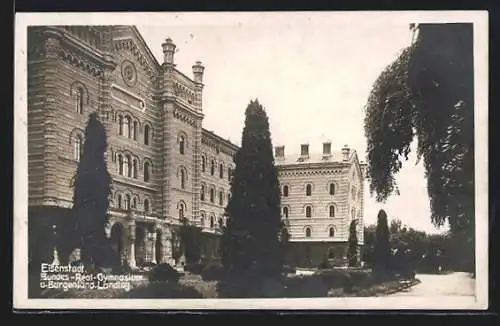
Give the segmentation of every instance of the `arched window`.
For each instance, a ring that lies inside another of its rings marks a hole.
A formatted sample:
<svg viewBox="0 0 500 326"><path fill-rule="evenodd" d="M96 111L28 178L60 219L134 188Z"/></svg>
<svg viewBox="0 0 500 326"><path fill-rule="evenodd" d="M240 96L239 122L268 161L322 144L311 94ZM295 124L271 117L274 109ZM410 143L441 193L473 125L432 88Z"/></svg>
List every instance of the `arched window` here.
<svg viewBox="0 0 500 326"><path fill-rule="evenodd" d="M212 187L210 190L210 202L214 203L215 199L215 191Z"/></svg>
<svg viewBox="0 0 500 326"><path fill-rule="evenodd" d="M330 183L329 188L329 193L330 195L334 195L335 193L335 185L334 183Z"/></svg>
<svg viewBox="0 0 500 326"><path fill-rule="evenodd" d="M124 168L123 163L124 165L123 158L123 157L120 153L118 156L119 173L119 175L124 175Z"/></svg>
<svg viewBox="0 0 500 326"><path fill-rule="evenodd" d="M309 184L307 184L306 187L306 196L311 196L312 192L312 186Z"/></svg>
<svg viewBox="0 0 500 326"><path fill-rule="evenodd" d="M132 165L131 158L128 154L125 158L125 171L127 172L127 176L130 177L132 177Z"/></svg>
<svg viewBox="0 0 500 326"><path fill-rule="evenodd" d="M312 215L312 210L311 206L306 206L306 217L311 217Z"/></svg>
<svg viewBox="0 0 500 326"><path fill-rule="evenodd" d="M221 179L224 177L224 168L222 162L219 167L219 175Z"/></svg>
<svg viewBox="0 0 500 326"><path fill-rule="evenodd" d="M123 116L121 115L118 116L119 131L119 135L123 135L124 123Z"/></svg>
<svg viewBox="0 0 500 326"><path fill-rule="evenodd" d="M231 198L231 194L229 192L227 195L227 202L229 203Z"/></svg>
<svg viewBox="0 0 500 326"><path fill-rule="evenodd" d="M130 206L134 209L138 208L137 207L137 200L135 196L132 200L132 205Z"/></svg>
<svg viewBox="0 0 500 326"><path fill-rule="evenodd" d="M334 237L335 232L333 227L330 227L329 230L329 237Z"/></svg>
<svg viewBox="0 0 500 326"><path fill-rule="evenodd" d="M125 137L130 138L130 132L131 124L130 117L126 116L124 119L124 128L123 126L124 135Z"/></svg>
<svg viewBox="0 0 500 326"><path fill-rule="evenodd" d="M84 92L82 87L78 87L76 91L75 108L76 112L79 114L83 114L84 95Z"/></svg>
<svg viewBox="0 0 500 326"><path fill-rule="evenodd" d="M184 169L181 169L181 188L184 189L185 189L186 175L186 171L185 173Z"/></svg>
<svg viewBox="0 0 500 326"><path fill-rule="evenodd" d="M144 128L144 143L145 145L149 145L150 132L150 128L149 125L145 125Z"/></svg>
<svg viewBox="0 0 500 326"><path fill-rule="evenodd" d="M214 228L215 224L215 219L212 215L210 218L210 228Z"/></svg>
<svg viewBox="0 0 500 326"><path fill-rule="evenodd" d="M288 197L289 193L289 188L286 184L283 188L283 195L284 197Z"/></svg>
<svg viewBox="0 0 500 326"><path fill-rule="evenodd" d="M200 200L203 201L205 200L205 185L202 184L201 187L200 196Z"/></svg>
<svg viewBox="0 0 500 326"><path fill-rule="evenodd" d="M78 135L77 135L74 140L74 147L73 151L74 155L74 160L79 161L80 161L81 156L83 151L82 150L82 138Z"/></svg>
<svg viewBox="0 0 500 326"><path fill-rule="evenodd" d="M229 166L227 173L228 177L228 181L231 181L232 170Z"/></svg>
<svg viewBox="0 0 500 326"><path fill-rule="evenodd" d="M133 124L132 132L132 136L133 140L137 140L137 130L138 126L136 121L134 121Z"/></svg>
<svg viewBox="0 0 500 326"><path fill-rule="evenodd" d="M180 202L178 206L179 214L179 219L183 219L185 215L185 206L183 202Z"/></svg>
<svg viewBox="0 0 500 326"><path fill-rule="evenodd" d="M125 205L125 210L129 210L130 208L130 195L127 194L125 197L125 202L124 205L125 203L124 207Z"/></svg>
<svg viewBox="0 0 500 326"><path fill-rule="evenodd" d="M180 154L184 154L185 152L185 139L183 135L180 135L179 138L179 152Z"/></svg>
<svg viewBox="0 0 500 326"><path fill-rule="evenodd" d="M147 213L148 213L150 208L149 205L149 201L148 199L144 199L143 208L144 208L144 212Z"/></svg>
<svg viewBox="0 0 500 326"><path fill-rule="evenodd" d="M219 205L222 206L223 204L223 191L219 191Z"/></svg>
<svg viewBox="0 0 500 326"><path fill-rule="evenodd" d="M117 204L118 208L120 208L121 210L122 206L122 195L118 195L117 198Z"/></svg>
<svg viewBox="0 0 500 326"><path fill-rule="evenodd" d="M201 168L202 172L205 172L206 168L206 157L204 156L202 156L201 161Z"/></svg>
<svg viewBox="0 0 500 326"><path fill-rule="evenodd" d="M145 182L149 182L150 178L150 171L151 173L150 168L151 170L150 164L149 162L145 162L144 165L144 180Z"/></svg>
<svg viewBox="0 0 500 326"><path fill-rule="evenodd" d="M215 162L213 159L211 162L211 175L214 175L215 173Z"/></svg>
<svg viewBox="0 0 500 326"><path fill-rule="evenodd" d="M218 221L219 228L223 228L224 224L223 226L223 219L221 218L219 218Z"/></svg>
<svg viewBox="0 0 500 326"><path fill-rule="evenodd" d="M310 227L306 227L305 232L305 234L306 238L310 238L311 236L311 229Z"/></svg>
<svg viewBox="0 0 500 326"><path fill-rule="evenodd" d="M329 217L335 217L335 207L334 205L330 205L329 208Z"/></svg>
<svg viewBox="0 0 500 326"><path fill-rule="evenodd" d="M283 207L283 216L286 218L288 218L289 214L289 210L288 207Z"/></svg>
<svg viewBox="0 0 500 326"><path fill-rule="evenodd" d="M132 178L137 178L138 170L138 164L137 159L133 159Z"/></svg>

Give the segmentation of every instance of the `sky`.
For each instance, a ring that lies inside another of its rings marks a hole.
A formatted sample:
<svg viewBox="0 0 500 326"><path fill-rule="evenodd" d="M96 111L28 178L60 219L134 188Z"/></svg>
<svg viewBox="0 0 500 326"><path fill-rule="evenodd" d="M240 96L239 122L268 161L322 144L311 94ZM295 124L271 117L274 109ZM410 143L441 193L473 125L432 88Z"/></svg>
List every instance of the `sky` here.
<svg viewBox="0 0 500 326"><path fill-rule="evenodd" d="M258 19L232 17L223 22L195 20L188 24L162 26L158 24L136 26L160 64L163 60L161 45L169 36L178 47L174 59L178 70L192 78L192 66L197 61L201 61L205 67L203 101L204 127L239 145L244 121L244 112L250 100L257 98L268 113L273 146L284 145L286 154L298 153L302 143L309 143L311 152L320 152L323 141L330 140L333 148L339 149L346 144L357 152L361 161L366 161L366 141L363 128L364 108L373 83L384 68L394 60L403 49L410 44L412 35L408 27L411 22L393 21L386 19L370 20L365 17L333 19L323 15L300 15L291 17L264 15ZM401 194L392 196L384 203L377 203L365 183L365 224L374 224L380 208L387 212L389 220L398 218L407 226L431 233L442 232L446 229L435 229L430 220L430 211L423 166L416 163L416 157L413 152L396 178Z"/></svg>

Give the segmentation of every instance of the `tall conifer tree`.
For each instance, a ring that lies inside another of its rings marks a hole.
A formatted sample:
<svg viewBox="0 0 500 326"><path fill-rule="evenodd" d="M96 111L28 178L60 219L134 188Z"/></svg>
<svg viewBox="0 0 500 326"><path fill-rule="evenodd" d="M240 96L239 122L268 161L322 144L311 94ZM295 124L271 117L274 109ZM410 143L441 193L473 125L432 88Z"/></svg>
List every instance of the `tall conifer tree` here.
<svg viewBox="0 0 500 326"><path fill-rule="evenodd" d="M74 186L73 208L75 219L76 241L82 252L82 260L87 264L99 264L103 263L100 253L107 252L102 250L105 243L105 225L108 219L107 213L109 205L108 197L110 193L112 180L106 166L105 158L105 154L107 146L107 135L104 127L98 118L97 113L91 113L85 131L85 141L82 154L77 169Z"/></svg>
<svg viewBox="0 0 500 326"><path fill-rule="evenodd" d="M352 220L350 224L349 232L348 245L348 262L349 266L353 267L357 265L358 261L358 248L357 229L356 231L357 224L357 220Z"/></svg>
<svg viewBox="0 0 500 326"><path fill-rule="evenodd" d="M384 210L380 210L378 214L374 252L374 269L377 274L382 275L386 274L389 270L390 259L391 257L391 253L388 224L387 220L387 216Z"/></svg>
<svg viewBox="0 0 500 326"><path fill-rule="evenodd" d="M284 252L281 238L282 224L280 212L280 191L277 172L274 162L268 116L258 100L251 100L245 112L246 117L242 137L241 147L234 159L236 166L231 183L231 190L232 196L227 207L227 212L228 219L222 244L223 248L223 261L227 269L238 272L249 272L255 275L280 276L282 271L284 260Z"/></svg>

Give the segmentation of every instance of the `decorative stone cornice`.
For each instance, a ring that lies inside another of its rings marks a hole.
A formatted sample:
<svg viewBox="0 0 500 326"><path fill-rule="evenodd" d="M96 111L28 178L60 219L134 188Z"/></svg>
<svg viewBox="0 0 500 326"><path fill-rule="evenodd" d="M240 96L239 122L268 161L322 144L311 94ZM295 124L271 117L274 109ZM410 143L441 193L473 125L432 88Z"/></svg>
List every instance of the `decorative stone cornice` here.
<svg viewBox="0 0 500 326"><path fill-rule="evenodd" d="M292 177L303 176L320 176L325 175L340 174L344 173L344 169L287 169L285 170L281 168L283 167L278 166L278 172L279 176L288 176Z"/></svg>
<svg viewBox="0 0 500 326"><path fill-rule="evenodd" d="M142 52L134 41L132 37L126 37L124 38L114 39L114 47L116 51L130 51L135 57L137 61L141 66L151 80L155 82L157 74L156 70Z"/></svg>
<svg viewBox="0 0 500 326"><path fill-rule="evenodd" d="M94 76L99 77L103 76L103 67L90 60L85 56L80 55L68 49L62 48L59 53L59 57L64 61L75 67L76 67Z"/></svg>
<svg viewBox="0 0 500 326"><path fill-rule="evenodd" d="M225 154L230 156L234 156L239 149L239 147L227 140L217 135L210 131L203 129L202 133L202 137L201 141L203 145L210 147Z"/></svg>
<svg viewBox="0 0 500 326"><path fill-rule="evenodd" d="M173 112L173 116L177 119L192 126L195 126L196 122L195 121L195 117L187 112L188 111L178 108L176 108Z"/></svg>

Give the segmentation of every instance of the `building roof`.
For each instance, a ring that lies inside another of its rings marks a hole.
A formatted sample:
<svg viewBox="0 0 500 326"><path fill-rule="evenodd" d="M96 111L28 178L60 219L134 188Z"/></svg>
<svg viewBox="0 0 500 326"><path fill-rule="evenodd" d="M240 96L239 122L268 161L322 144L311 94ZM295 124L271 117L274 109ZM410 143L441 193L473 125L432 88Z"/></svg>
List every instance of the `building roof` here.
<svg viewBox="0 0 500 326"><path fill-rule="evenodd" d="M235 151L239 150L239 146L238 146L230 141L216 134L212 131L202 128L202 136L209 137L210 137L214 140L222 144L227 146Z"/></svg>
<svg viewBox="0 0 500 326"><path fill-rule="evenodd" d="M321 153L310 153L308 158L301 159L301 155L297 153L293 154L285 155L284 159L276 158L275 156L275 164L279 166L288 165L296 165L305 164L303 165L314 163L323 163L327 162L334 163L343 163L343 156L341 151L332 151L332 156L325 156ZM354 155L355 151L351 149L349 156L350 159Z"/></svg>

